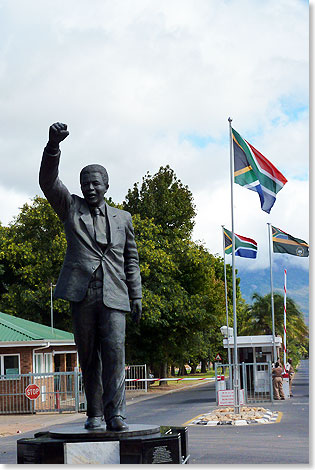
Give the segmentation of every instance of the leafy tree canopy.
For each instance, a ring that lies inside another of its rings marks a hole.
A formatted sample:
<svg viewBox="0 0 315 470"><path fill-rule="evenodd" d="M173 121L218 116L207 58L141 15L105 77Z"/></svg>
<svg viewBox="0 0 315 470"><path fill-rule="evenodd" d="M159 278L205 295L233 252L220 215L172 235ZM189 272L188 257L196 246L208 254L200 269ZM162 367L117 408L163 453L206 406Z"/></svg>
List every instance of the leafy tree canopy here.
<svg viewBox="0 0 315 470"><path fill-rule="evenodd" d="M129 191L123 204L117 204L110 199L105 200L111 205L129 210L132 214L139 254L143 288L143 317L138 327L127 317L126 358L129 363L149 363L159 371L164 364L182 365L186 363L196 364L201 360L213 360L218 351L224 358L222 339L219 329L225 322L224 277L223 260L211 254L203 245L193 242L190 237L194 222L195 210L191 192L177 178L168 165L152 177L147 173L140 190L137 184ZM63 261L66 248L66 241L62 224L45 198L36 196L30 204L25 204L18 215L8 227L0 226L0 310L50 326L50 286L56 284ZM54 327L72 331L69 303L62 300L54 300ZM231 299L231 271L227 264L228 294Z"/></svg>
<svg viewBox="0 0 315 470"><path fill-rule="evenodd" d="M162 233L171 238L175 235L185 238L189 238L194 227L195 207L192 194L188 187L184 185L176 176L173 170L168 165L164 167L160 167L159 171L153 176L148 173L144 176L140 187L139 183L135 183L133 188L128 191L123 205L124 209L134 214L138 214L143 218L153 219L154 223L162 228Z"/></svg>
<svg viewBox="0 0 315 470"><path fill-rule="evenodd" d="M9 226L1 230L0 253L0 283L1 287L0 310L46 325L50 325L50 284L56 283L63 260L66 248L66 240L61 223L46 199L36 196L31 204L24 204L19 214ZM71 323L68 303L57 299L54 303L54 326L66 330L71 330Z"/></svg>
<svg viewBox="0 0 315 470"><path fill-rule="evenodd" d="M287 319L287 358L291 357L296 364L303 355L307 353L308 345L308 338L309 332L303 318L303 314L295 303L291 298L287 297L286 303ZM272 335L271 293L264 296L255 293L253 296L253 301L252 305L247 307L246 316L246 321L242 326L242 334L247 335L258 335L263 334ZM275 293L274 296L275 334L283 336L284 299L283 295Z"/></svg>

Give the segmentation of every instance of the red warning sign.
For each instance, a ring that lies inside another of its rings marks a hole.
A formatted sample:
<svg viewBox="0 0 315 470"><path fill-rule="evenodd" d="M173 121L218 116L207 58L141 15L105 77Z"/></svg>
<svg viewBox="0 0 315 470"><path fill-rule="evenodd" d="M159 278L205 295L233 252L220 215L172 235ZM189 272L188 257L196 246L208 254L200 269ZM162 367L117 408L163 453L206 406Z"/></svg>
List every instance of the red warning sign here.
<svg viewBox="0 0 315 470"><path fill-rule="evenodd" d="M34 400L37 399L40 394L40 388L35 384L31 384L26 387L25 392L26 397L30 399L30 400Z"/></svg>
<svg viewBox="0 0 315 470"><path fill-rule="evenodd" d="M222 361L222 359L220 355L218 353L215 358L215 361Z"/></svg>

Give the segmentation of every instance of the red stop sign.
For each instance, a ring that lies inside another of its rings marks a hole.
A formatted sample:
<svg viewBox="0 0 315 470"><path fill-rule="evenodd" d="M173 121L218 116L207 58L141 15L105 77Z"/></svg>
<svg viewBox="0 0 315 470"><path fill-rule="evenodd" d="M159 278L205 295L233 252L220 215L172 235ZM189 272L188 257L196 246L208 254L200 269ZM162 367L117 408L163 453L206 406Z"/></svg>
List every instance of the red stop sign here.
<svg viewBox="0 0 315 470"><path fill-rule="evenodd" d="M30 399L30 400L34 400L37 399L40 394L40 389L38 385L34 384L31 384L26 387L25 392L26 397Z"/></svg>

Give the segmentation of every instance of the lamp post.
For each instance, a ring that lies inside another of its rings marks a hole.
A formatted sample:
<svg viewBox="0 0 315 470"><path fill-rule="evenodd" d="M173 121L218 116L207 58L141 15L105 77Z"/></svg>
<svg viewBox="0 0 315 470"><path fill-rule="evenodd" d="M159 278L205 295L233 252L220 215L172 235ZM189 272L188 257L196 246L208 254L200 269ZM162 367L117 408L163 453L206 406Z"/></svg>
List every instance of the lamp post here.
<svg viewBox="0 0 315 470"><path fill-rule="evenodd" d="M51 313L51 329L52 333L54 333L53 322L53 287L55 287L55 285L51 283L50 284L50 305L51 309L50 307Z"/></svg>

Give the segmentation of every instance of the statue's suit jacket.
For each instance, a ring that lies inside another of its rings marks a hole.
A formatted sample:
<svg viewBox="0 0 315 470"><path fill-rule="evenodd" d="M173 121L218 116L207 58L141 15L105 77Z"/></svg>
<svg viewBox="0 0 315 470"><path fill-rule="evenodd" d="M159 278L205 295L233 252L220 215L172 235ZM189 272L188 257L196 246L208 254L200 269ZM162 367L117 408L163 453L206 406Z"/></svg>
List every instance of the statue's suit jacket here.
<svg viewBox="0 0 315 470"><path fill-rule="evenodd" d="M141 298L141 281L137 248L135 242L131 216L128 212L114 208L106 204L107 217L109 226L110 239L104 253L95 241L94 234L93 222L88 205L84 199L76 195L71 195L58 176L58 170L60 155L60 151L55 155L50 155L45 148L42 159L39 178L40 186L49 202L63 223L67 240L67 249L64 261L54 293L54 297L76 302L81 301L85 296L91 277L97 268L102 264L103 276L103 301L106 306L115 309L126 311L130 311L130 299Z"/></svg>

